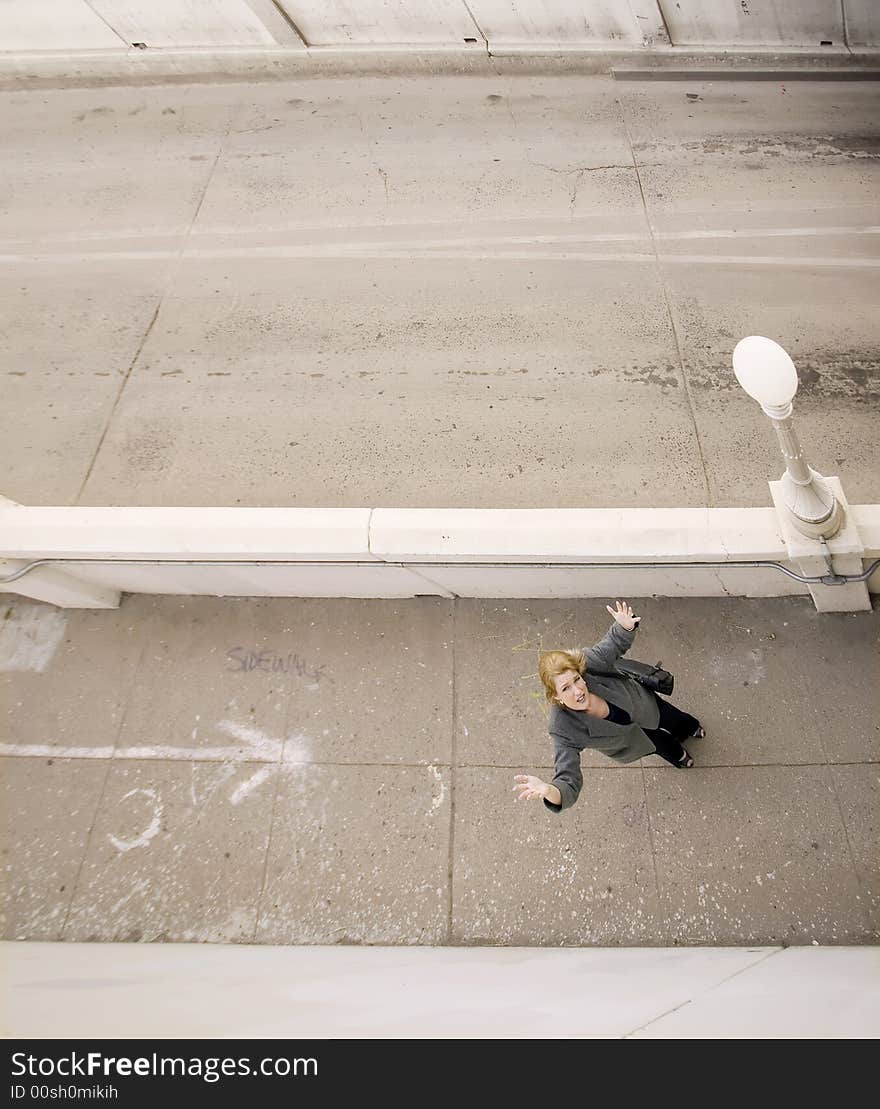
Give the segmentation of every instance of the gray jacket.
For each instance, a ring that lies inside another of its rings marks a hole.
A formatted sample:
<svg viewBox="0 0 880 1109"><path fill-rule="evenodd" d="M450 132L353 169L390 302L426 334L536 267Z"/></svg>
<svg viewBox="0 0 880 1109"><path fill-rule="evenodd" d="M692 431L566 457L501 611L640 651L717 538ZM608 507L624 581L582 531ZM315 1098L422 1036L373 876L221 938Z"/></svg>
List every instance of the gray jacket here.
<svg viewBox="0 0 880 1109"><path fill-rule="evenodd" d="M554 805L545 799L544 805L555 813L571 807L577 799L583 784L580 763L581 751L588 748L599 751L618 762L625 764L655 752L656 748L643 729L655 729L659 723L659 708L654 694L625 675L609 676L601 672L614 671L616 660L630 648L635 638L635 629L627 632L615 621L604 638L592 647L585 649L585 674L590 691L611 702L629 714L633 722L628 725L621 725L555 704L551 708L548 731L555 744L555 776L551 783L560 790L562 805Z"/></svg>

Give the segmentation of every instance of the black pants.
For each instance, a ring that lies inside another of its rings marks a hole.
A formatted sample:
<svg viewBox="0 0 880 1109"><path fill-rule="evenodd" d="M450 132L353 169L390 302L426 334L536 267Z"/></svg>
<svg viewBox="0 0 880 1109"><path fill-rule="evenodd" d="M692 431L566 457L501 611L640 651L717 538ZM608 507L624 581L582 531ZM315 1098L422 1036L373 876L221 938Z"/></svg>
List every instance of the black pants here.
<svg viewBox="0 0 880 1109"><path fill-rule="evenodd" d="M700 726L699 720L656 695L655 696L660 715L657 729L643 729L654 744L658 755L666 761L679 768L685 756L685 750L680 741L693 735Z"/></svg>

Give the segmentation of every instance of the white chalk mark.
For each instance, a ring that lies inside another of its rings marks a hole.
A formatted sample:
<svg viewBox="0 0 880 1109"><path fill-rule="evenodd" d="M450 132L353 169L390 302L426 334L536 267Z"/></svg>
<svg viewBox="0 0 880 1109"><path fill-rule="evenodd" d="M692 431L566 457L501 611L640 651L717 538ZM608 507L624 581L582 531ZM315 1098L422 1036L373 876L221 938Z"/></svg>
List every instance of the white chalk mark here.
<svg viewBox="0 0 880 1109"><path fill-rule="evenodd" d="M15 604L11 608L11 612L0 626L0 671L19 671L44 672L64 637L67 620L65 613L44 606Z"/></svg>
<svg viewBox="0 0 880 1109"><path fill-rule="evenodd" d="M438 794L432 799L431 808L427 815L431 815L435 811L441 806L445 798L446 792L446 787L443 781L442 773L436 765L431 764L428 768L435 780L440 786Z"/></svg>
<svg viewBox="0 0 880 1109"><path fill-rule="evenodd" d="M230 801L232 805L237 805L251 792L266 780L272 774L272 768L269 766L263 766L244 782L240 783L230 796Z"/></svg>
<svg viewBox="0 0 880 1109"><path fill-rule="evenodd" d="M311 749L311 742L309 737L301 732L288 735L284 750L284 763L308 763L312 762Z"/></svg>
<svg viewBox="0 0 880 1109"><path fill-rule="evenodd" d="M69 747L40 744L0 744L0 756L11 757L45 757L63 759L163 760L242 763L247 762L278 763L278 751L273 758L253 754L238 747L208 747L200 748L178 747L164 745L121 748L115 750L112 746L96 747Z"/></svg>
<svg viewBox="0 0 880 1109"><path fill-rule="evenodd" d="M261 756L262 761L277 762L281 760L282 742L273 738L253 727L228 720L219 722L218 727L223 731L246 744L255 755Z"/></svg>
<svg viewBox="0 0 880 1109"><path fill-rule="evenodd" d="M151 823L143 833L131 840L122 840L108 833L108 837L112 844L121 852L126 852L135 848L145 846L160 831L163 806L155 790L145 788L137 788L130 791L120 799L120 804L129 798L137 794L142 794L154 801L154 813Z"/></svg>
<svg viewBox="0 0 880 1109"><path fill-rule="evenodd" d="M235 773L235 765L228 762L222 763L213 775L214 783L204 795L197 795L195 790L196 762L191 763L192 779L191 795L194 807L205 805L213 796L219 787Z"/></svg>

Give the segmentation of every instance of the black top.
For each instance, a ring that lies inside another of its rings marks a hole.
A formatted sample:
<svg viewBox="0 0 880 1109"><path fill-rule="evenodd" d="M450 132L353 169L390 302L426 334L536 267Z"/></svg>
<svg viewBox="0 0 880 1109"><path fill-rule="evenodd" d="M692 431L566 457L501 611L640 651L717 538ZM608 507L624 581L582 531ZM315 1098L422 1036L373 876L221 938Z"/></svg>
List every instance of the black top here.
<svg viewBox="0 0 880 1109"><path fill-rule="evenodd" d="M613 723L623 725L628 725L632 723L632 719L629 713L610 702L606 700L609 710L608 716L605 718Z"/></svg>

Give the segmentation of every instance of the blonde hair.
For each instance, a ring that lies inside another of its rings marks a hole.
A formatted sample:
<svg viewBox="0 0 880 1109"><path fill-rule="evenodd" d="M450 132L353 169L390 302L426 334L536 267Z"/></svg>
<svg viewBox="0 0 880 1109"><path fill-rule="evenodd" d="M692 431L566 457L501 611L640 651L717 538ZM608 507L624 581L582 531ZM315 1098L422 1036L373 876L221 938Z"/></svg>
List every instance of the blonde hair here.
<svg viewBox="0 0 880 1109"><path fill-rule="evenodd" d="M575 670L579 675L583 673L585 665L585 657L583 651L553 650L541 652L539 656L538 672L544 687L546 700L551 703L557 698L555 683L555 678L569 670Z"/></svg>

